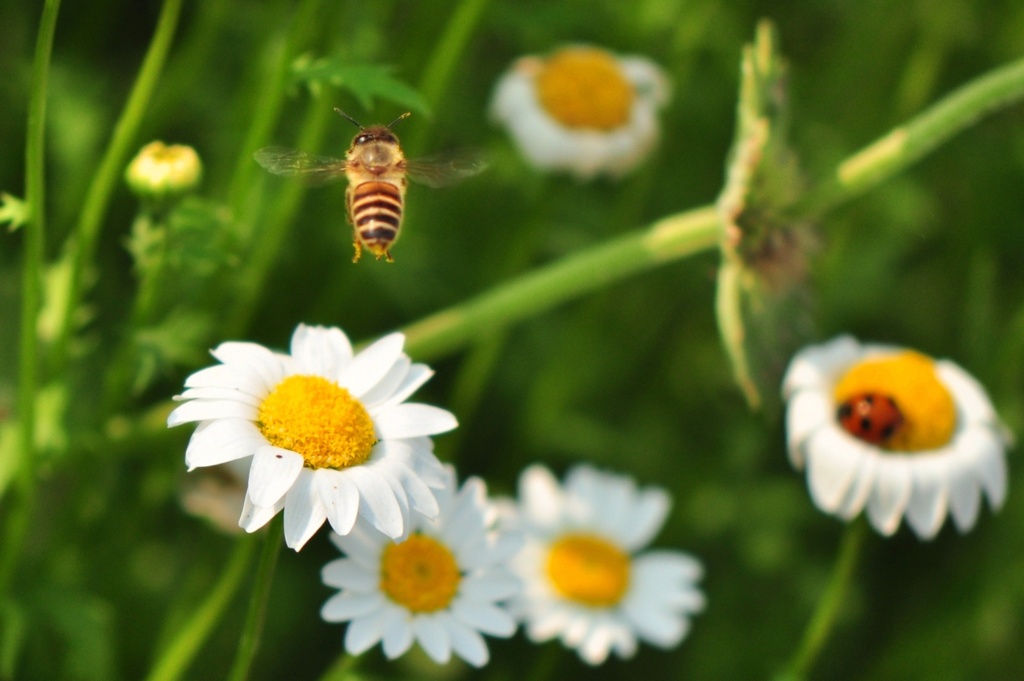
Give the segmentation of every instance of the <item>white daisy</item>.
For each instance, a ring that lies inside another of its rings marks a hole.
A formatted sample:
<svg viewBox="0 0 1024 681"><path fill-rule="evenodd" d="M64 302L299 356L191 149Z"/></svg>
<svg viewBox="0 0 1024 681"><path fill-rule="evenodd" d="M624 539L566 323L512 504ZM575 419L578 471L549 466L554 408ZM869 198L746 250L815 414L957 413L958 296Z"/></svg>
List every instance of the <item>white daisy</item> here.
<svg viewBox="0 0 1024 681"><path fill-rule="evenodd" d="M621 658L633 657L639 639L666 649L678 645L689 631L691 615L701 611L706 601L696 585L702 575L701 563L681 551L660 550L637 553L653 539L667 515L671 500L663 490L655 488L638 489L630 478L604 473L588 466L578 466L569 472L562 488L549 470L539 465L525 469L519 480L519 503L509 520L513 527L520 526L526 537L526 545L513 562L525 585L522 595L511 603L514 611L523 622L530 640L541 642L558 637L591 665L601 664L612 650Z"/></svg>
<svg viewBox="0 0 1024 681"><path fill-rule="evenodd" d="M400 537L407 531L411 510L433 518L439 511L432 489L444 485L443 468L434 456L429 436L453 429L458 423L449 411L404 401L433 374L425 364L414 364L403 352L404 336L395 332L355 355L346 335L339 329L299 325L292 336L290 355L276 353L258 344L239 342L222 343L211 354L222 363L193 373L185 382L187 390L175 399L185 401L168 416L168 427L198 421L185 455L189 470L252 456L244 505L239 525L249 533L260 528L283 508L286 545L299 551L326 519L337 533L350 532L358 514L390 537Z"/></svg>
<svg viewBox="0 0 1024 681"><path fill-rule="evenodd" d="M638 165L654 147L660 132L657 111L667 103L669 90L667 78L659 67L645 58L634 56L617 56L603 49L582 45L565 46L546 57L521 57L498 82L491 105L493 118L507 127L524 156L536 167L544 170L567 171L585 180L602 173L615 177L623 175Z"/></svg>
<svg viewBox="0 0 1024 681"><path fill-rule="evenodd" d="M381 641L385 655L391 660L404 654L415 640L436 663L446 664L453 653L479 668L487 663L489 655L482 634L509 638L516 629L515 621L500 602L518 593L521 585L504 564L522 546L519 534L492 529L497 515L487 501L485 485L480 479L470 478L458 490L453 470L448 468L445 487L436 493L441 513L434 522L418 516L413 522L410 535L397 543L360 521L347 536L332 535L332 540L347 557L326 564L321 575L327 585L341 590L324 604L320 614L328 622L349 622L345 637L346 652L356 656Z"/></svg>
<svg viewBox="0 0 1024 681"><path fill-rule="evenodd" d="M931 539L938 533L948 512L960 533L972 529L978 516L982 493L994 510L1000 508L1006 498L1007 482L1005 451L1010 439L980 384L949 360L934 360L911 350L890 346L860 343L846 335L821 345L807 347L794 357L784 378L783 390L787 403L787 436L790 460L797 469L807 468L808 485L814 503L824 511L848 521L865 509L875 530L886 536L894 534L903 516L920 539Z"/></svg>

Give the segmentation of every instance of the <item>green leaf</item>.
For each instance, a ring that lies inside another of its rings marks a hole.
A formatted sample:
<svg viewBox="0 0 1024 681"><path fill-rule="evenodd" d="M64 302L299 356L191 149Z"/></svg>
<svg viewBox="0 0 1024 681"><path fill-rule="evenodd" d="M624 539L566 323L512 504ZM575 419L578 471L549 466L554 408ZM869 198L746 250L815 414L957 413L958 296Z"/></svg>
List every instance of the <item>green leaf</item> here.
<svg viewBox="0 0 1024 681"><path fill-rule="evenodd" d="M12 195L5 192L0 192L0 224L8 223L10 232L14 231L27 222L29 215L29 209L27 204L22 200Z"/></svg>
<svg viewBox="0 0 1024 681"><path fill-rule="evenodd" d="M340 58L324 58L316 60L301 57L293 64L292 75L293 83L308 86L315 89L327 84L350 92L364 109L373 110L377 98L392 102L427 117L431 116L430 107L417 90L392 75L394 68L386 65L351 64Z"/></svg>

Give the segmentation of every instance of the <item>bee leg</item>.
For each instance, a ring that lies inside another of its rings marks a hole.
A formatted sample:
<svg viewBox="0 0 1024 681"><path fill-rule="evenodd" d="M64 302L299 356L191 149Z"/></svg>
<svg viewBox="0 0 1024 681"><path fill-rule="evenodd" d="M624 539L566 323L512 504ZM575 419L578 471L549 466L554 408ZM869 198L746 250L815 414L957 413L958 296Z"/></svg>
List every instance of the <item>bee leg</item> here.
<svg viewBox="0 0 1024 681"><path fill-rule="evenodd" d="M359 262L362 253L362 249L360 241L358 237L353 239L354 255L352 261L354 263Z"/></svg>
<svg viewBox="0 0 1024 681"><path fill-rule="evenodd" d="M386 250L384 253L386 261L386 262L391 263L395 262L389 251Z"/></svg>

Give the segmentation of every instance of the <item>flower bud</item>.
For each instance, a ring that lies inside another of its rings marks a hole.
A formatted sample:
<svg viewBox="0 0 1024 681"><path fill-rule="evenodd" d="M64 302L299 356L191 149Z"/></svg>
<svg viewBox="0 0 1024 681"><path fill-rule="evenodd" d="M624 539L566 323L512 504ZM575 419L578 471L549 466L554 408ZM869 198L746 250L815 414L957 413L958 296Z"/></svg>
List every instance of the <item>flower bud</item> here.
<svg viewBox="0 0 1024 681"><path fill-rule="evenodd" d="M125 174L126 181L130 188L139 198L160 201L182 195L194 189L199 183L202 172L202 165L198 155L192 147L184 145L167 145L159 141L154 141L143 147L129 165Z"/></svg>

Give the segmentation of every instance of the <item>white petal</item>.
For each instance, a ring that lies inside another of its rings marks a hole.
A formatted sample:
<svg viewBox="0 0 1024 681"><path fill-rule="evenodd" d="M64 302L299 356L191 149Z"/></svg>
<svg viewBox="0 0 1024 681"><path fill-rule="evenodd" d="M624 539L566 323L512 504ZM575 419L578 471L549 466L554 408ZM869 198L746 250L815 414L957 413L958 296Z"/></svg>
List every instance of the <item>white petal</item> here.
<svg viewBox="0 0 1024 681"><path fill-rule="evenodd" d="M384 605L385 598L378 590L371 593L362 594L342 593L336 594L329 598L321 608L321 618L328 622L342 622L365 616L379 609Z"/></svg>
<svg viewBox="0 0 1024 681"><path fill-rule="evenodd" d="M632 568L639 581L647 584L658 583L688 587L702 578L704 570L701 563L692 556L678 551L666 550L655 550L644 553L634 559ZM659 587L654 587L656 591L660 591L664 596L668 597L667 591Z"/></svg>
<svg viewBox="0 0 1024 681"><path fill-rule="evenodd" d="M525 631L529 639L536 643L542 643L555 637L567 627L571 614L567 608L558 606L544 608L540 607L535 608L527 622Z"/></svg>
<svg viewBox="0 0 1024 681"><path fill-rule="evenodd" d="M861 353L859 344L852 336L840 336L828 342L804 348L792 360L783 379L783 394L787 398L800 388L826 389L840 371L849 366L858 359Z"/></svg>
<svg viewBox="0 0 1024 681"><path fill-rule="evenodd" d="M360 397L360 401L364 404L372 417L382 403L389 399L394 392L402 383L410 370L412 363L410 358L404 354L399 356L388 372L375 386Z"/></svg>
<svg viewBox="0 0 1024 681"><path fill-rule="evenodd" d="M1003 442L1000 435L992 428L971 429L969 433L964 433L964 443L958 442L956 447L971 447L975 453L978 469L978 477L987 496L992 510L999 510L1005 501L1007 492L1008 477Z"/></svg>
<svg viewBox="0 0 1024 681"><path fill-rule="evenodd" d="M239 521L239 527L248 533L251 533L261 528L283 509L284 503L283 497L278 503L268 507L260 507L255 505L247 494L244 499L242 512Z"/></svg>
<svg viewBox="0 0 1024 681"><path fill-rule="evenodd" d="M979 458L975 456L968 457L960 456L952 459L950 463L949 480L949 499L950 513L959 532L964 533L973 528L979 514L981 502L981 491L978 473L976 468L979 464Z"/></svg>
<svg viewBox="0 0 1024 681"><path fill-rule="evenodd" d="M352 360L352 347L346 335L338 328L313 327L300 324L294 332L291 341L290 352L295 361L296 372L306 375L316 375L336 381L343 368Z"/></svg>
<svg viewBox="0 0 1024 681"><path fill-rule="evenodd" d="M457 598L452 604L451 608L452 614L467 625L492 636L509 637L515 632L516 625L514 620L507 611L490 603L463 598Z"/></svg>
<svg viewBox="0 0 1024 681"><path fill-rule="evenodd" d="M285 376L287 372L285 364L280 357L268 349L255 343L239 342L224 342L210 352L214 357L225 364L247 369L252 371L259 375L266 386L276 386Z"/></svg>
<svg viewBox="0 0 1024 681"><path fill-rule="evenodd" d="M632 527L632 532L625 532L619 537L623 547L629 551L634 551L643 547L652 541L660 530L671 507L671 498L663 489L653 487L642 490L633 502L632 507L626 515L629 519L626 527Z"/></svg>
<svg viewBox="0 0 1024 681"><path fill-rule="evenodd" d="M994 409L984 389L976 379L950 360L938 360L936 364L936 371L942 381L949 389L954 398L958 409L966 422L971 423L983 422L993 424L997 423L997 417Z"/></svg>
<svg viewBox="0 0 1024 681"><path fill-rule="evenodd" d="M476 600L486 600L490 601L507 599L517 594L521 589L521 584L517 578L505 573L490 572L466 576L460 585L460 591L468 598Z"/></svg>
<svg viewBox="0 0 1024 681"><path fill-rule="evenodd" d="M426 615L413 618L413 627L416 640L430 658L439 664L446 664L451 656L451 642L448 631L437 619L436 615Z"/></svg>
<svg viewBox="0 0 1024 681"><path fill-rule="evenodd" d="M602 665L610 652L613 635L612 629L604 618L592 621L575 645L578 653L583 661L593 666Z"/></svg>
<svg viewBox="0 0 1024 681"><path fill-rule="evenodd" d="M344 472L328 469L321 469L315 477L317 487L316 492L324 505L328 519L333 530L340 535L346 535L351 531L358 514L359 502L359 491L354 482L346 478Z"/></svg>
<svg viewBox="0 0 1024 681"><path fill-rule="evenodd" d="M303 467L303 457L295 452L271 446L263 446L254 453L248 481L248 494L256 506L272 506L282 499L295 481Z"/></svg>
<svg viewBox="0 0 1024 681"><path fill-rule="evenodd" d="M375 408L385 408L399 404L407 399L435 374L427 365L417 363L411 366L400 384L394 388L389 397L384 401L379 404L375 405Z"/></svg>
<svg viewBox="0 0 1024 681"><path fill-rule="evenodd" d="M477 478L471 478L466 481L453 502L441 517L440 521L443 525L443 535L450 546L458 553L461 547L483 537L485 530L485 489L482 481Z"/></svg>
<svg viewBox="0 0 1024 681"><path fill-rule="evenodd" d="M374 417L373 421L377 432L382 439L398 439L437 434L449 431L455 428L458 424L453 414L443 409L428 405L412 403L404 403L390 408Z"/></svg>
<svg viewBox="0 0 1024 681"><path fill-rule="evenodd" d="M374 574L379 573L382 553L385 547L391 545L393 541L363 521L357 520L351 531L345 535L331 534L330 539L335 546L364 569Z"/></svg>
<svg viewBox="0 0 1024 681"><path fill-rule="evenodd" d="M886 536L890 536L896 532L911 495L911 475L905 458L897 455L880 456L875 485L867 504L867 516L877 531Z"/></svg>
<svg viewBox="0 0 1024 681"><path fill-rule="evenodd" d="M808 441L806 449L807 460L807 479L813 501L822 510L829 513L834 513L839 509L844 498L853 484L860 464L868 455L863 451L865 446L858 442L854 441L837 427L829 427L819 431Z"/></svg>
<svg viewBox="0 0 1024 681"><path fill-rule="evenodd" d="M401 537L404 531L403 514L392 489L382 477L366 465L346 469L345 474L354 482L359 491L360 502L359 513L366 521L391 538Z"/></svg>
<svg viewBox="0 0 1024 681"><path fill-rule="evenodd" d="M396 474L396 470L402 467L400 463L395 462L393 459L386 459L369 460L363 467L371 469L382 478L383 478L392 490L397 501L402 510L404 519L408 521L409 509L409 500L404 486L400 484Z"/></svg>
<svg viewBox="0 0 1024 681"><path fill-rule="evenodd" d="M432 452L430 448L423 447L423 443L430 443L429 438L383 441L374 446L370 459L389 458L399 462L411 470L429 487L436 489L444 488L447 484L445 468Z"/></svg>
<svg viewBox="0 0 1024 681"><path fill-rule="evenodd" d="M388 609L383 625L383 634L382 645L385 656L389 659L395 659L408 651L413 641L413 632L411 624L407 619L407 614L397 606Z"/></svg>
<svg viewBox="0 0 1024 681"><path fill-rule="evenodd" d="M518 485L519 497L523 511L532 523L540 527L549 528L557 527L561 519L563 506L563 498L561 489L553 474L545 467L538 465L532 465L524 470L520 476Z"/></svg>
<svg viewBox="0 0 1024 681"><path fill-rule="evenodd" d="M234 400L195 400L181 404L170 413L167 420L168 427L172 427L189 422L219 419L224 418L237 418L255 422L257 415L257 408L250 404Z"/></svg>
<svg viewBox="0 0 1024 681"><path fill-rule="evenodd" d="M354 357L351 363L342 370L338 380L339 384L349 390L353 396L360 398L371 390L385 377L402 354L402 350L404 343L404 336L399 333L394 333L380 339Z"/></svg>
<svg viewBox="0 0 1024 681"><path fill-rule="evenodd" d="M328 563L321 569L321 578L325 585L353 592L369 593L376 590L380 580L380 575L365 569L353 560L349 558L339 558Z"/></svg>
<svg viewBox="0 0 1024 681"><path fill-rule="evenodd" d="M184 384L186 388L220 388L236 390L261 399L270 393L274 386L266 383L258 373L246 370L237 366L218 364L198 371L192 374L186 379Z"/></svg>
<svg viewBox="0 0 1024 681"><path fill-rule="evenodd" d="M949 457L921 455L911 463L910 468L913 482L911 498L906 511L907 522L921 540L930 540L937 534L946 517L949 501L949 479L951 472L951 462Z"/></svg>
<svg viewBox="0 0 1024 681"><path fill-rule="evenodd" d="M302 468L298 476L286 494L284 516L284 533L287 546L298 552L323 524L327 516L327 511L318 494L315 479L319 471Z"/></svg>
<svg viewBox="0 0 1024 681"><path fill-rule="evenodd" d="M857 516L863 509L873 489L881 456L876 454L862 457L852 484L848 489L835 512L838 517L848 521Z"/></svg>
<svg viewBox="0 0 1024 681"><path fill-rule="evenodd" d="M185 461L189 470L199 467L217 465L252 455L256 449L268 443L252 422L239 419L219 419L200 423L191 437L186 450Z"/></svg>
<svg viewBox="0 0 1024 681"><path fill-rule="evenodd" d="M408 467L396 461L391 461L387 467L387 471L401 487L407 496L410 508L429 519L436 519L440 511L434 492L419 476Z"/></svg>
<svg viewBox="0 0 1024 681"><path fill-rule="evenodd" d="M352 619L348 625L345 637L345 649L351 655L357 655L361 654L379 642L383 634L383 628L386 615L386 611L383 607L366 615Z"/></svg>
<svg viewBox="0 0 1024 681"><path fill-rule="evenodd" d="M448 631L453 651L472 666L479 668L485 666L489 659L489 653L485 642L479 633L446 613L439 613L439 619L444 620L444 625Z"/></svg>
<svg viewBox="0 0 1024 681"><path fill-rule="evenodd" d="M810 435L819 429L834 423L835 406L829 394L815 389L799 390L790 397L786 413L786 429L788 449L791 463L798 470L802 469L805 463L802 454L802 447Z"/></svg>
<svg viewBox="0 0 1024 681"><path fill-rule="evenodd" d="M182 394L175 396L175 400L181 401L190 400L216 400L237 401L249 405L258 409L263 400L247 393L233 388L209 387L201 388L188 388Z"/></svg>

